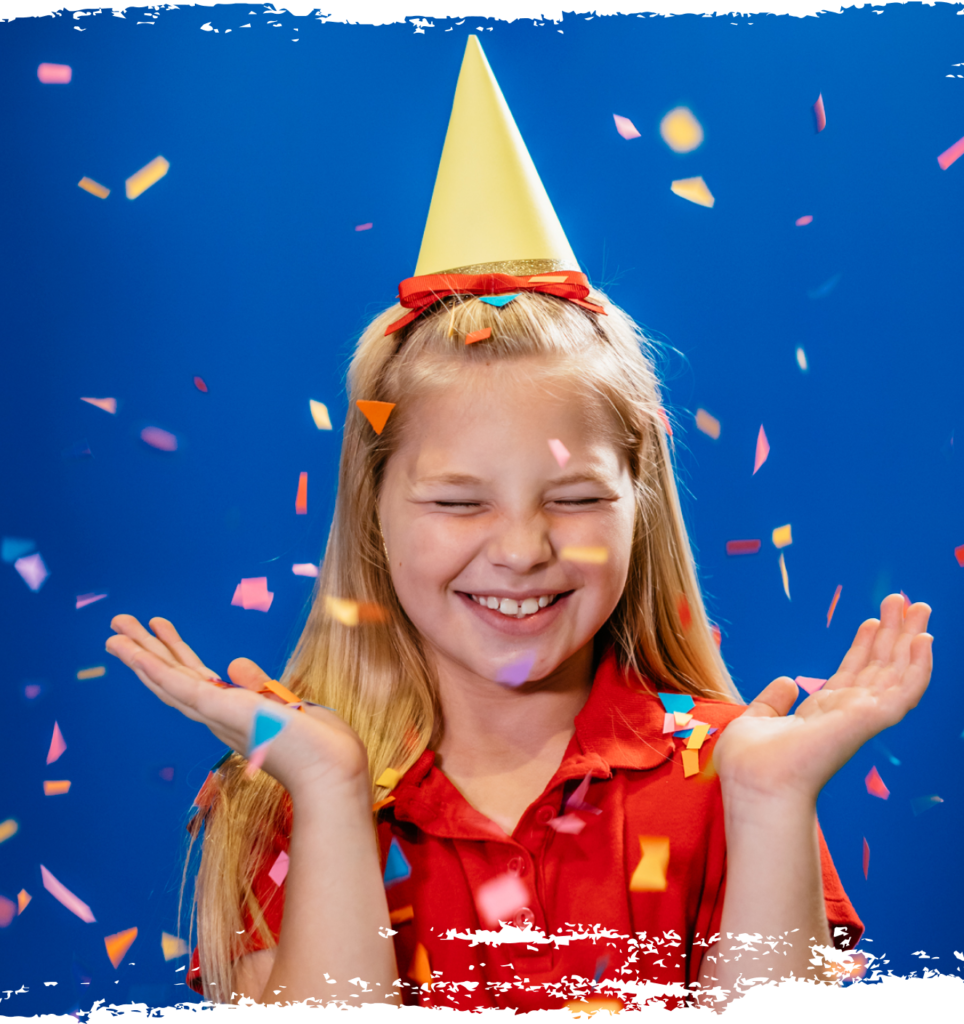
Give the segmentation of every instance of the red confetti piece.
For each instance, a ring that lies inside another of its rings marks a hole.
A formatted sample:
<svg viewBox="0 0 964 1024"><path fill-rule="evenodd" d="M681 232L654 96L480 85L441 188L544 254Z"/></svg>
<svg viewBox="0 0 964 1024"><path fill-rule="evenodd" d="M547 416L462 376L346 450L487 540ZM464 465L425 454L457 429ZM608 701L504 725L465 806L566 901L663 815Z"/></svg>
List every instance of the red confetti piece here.
<svg viewBox="0 0 964 1024"><path fill-rule="evenodd" d="M662 407L657 410L657 413L665 430L671 438L673 435L673 431L666 411Z"/></svg>
<svg viewBox="0 0 964 1024"><path fill-rule="evenodd" d="M753 475L759 470L767 459L770 451L770 446L763 427L761 424L757 439Z"/></svg>
<svg viewBox="0 0 964 1024"><path fill-rule="evenodd" d="M475 343L487 339L491 337L491 328L485 328L470 333L466 335L465 340L466 345Z"/></svg>
<svg viewBox="0 0 964 1024"><path fill-rule="evenodd" d="M759 552L761 545L761 540L757 539L749 540L737 540L727 541L726 546L726 553L730 556L754 554Z"/></svg>
<svg viewBox="0 0 964 1024"><path fill-rule="evenodd" d="M862 863L864 876L867 880L869 870L870 850L867 840L864 837L863 842L863 854Z"/></svg>
<svg viewBox="0 0 964 1024"><path fill-rule="evenodd" d="M813 220L813 215L805 215L798 218L795 222L795 226L800 227L809 225Z"/></svg>
<svg viewBox="0 0 964 1024"><path fill-rule="evenodd" d="M148 426L143 429L140 434L141 439L147 444L159 450L163 451L174 452L177 448L177 438L171 433L155 426Z"/></svg>
<svg viewBox="0 0 964 1024"><path fill-rule="evenodd" d="M619 115L613 114L616 129L622 138L629 140L640 137L640 134L630 119Z"/></svg>
<svg viewBox="0 0 964 1024"><path fill-rule="evenodd" d="M829 628L833 615L842 591L842 585L838 585L836 589L827 614L827 627Z"/></svg>
<svg viewBox="0 0 964 1024"><path fill-rule="evenodd" d="M209 389L205 381L199 376L195 376L193 379L193 383L198 390L203 393L208 393Z"/></svg>
<svg viewBox="0 0 964 1024"><path fill-rule="evenodd" d="M954 549L954 554L956 558L959 565L964 567L964 545L960 545Z"/></svg>
<svg viewBox="0 0 964 1024"><path fill-rule="evenodd" d="M355 226L354 231L359 232L369 230L373 227L373 222L368 222L361 224Z"/></svg>
<svg viewBox="0 0 964 1024"><path fill-rule="evenodd" d="M722 637L720 627L714 623L710 623L710 630L713 636L717 648L721 648L721 643Z"/></svg>
<svg viewBox="0 0 964 1024"><path fill-rule="evenodd" d="M299 480L296 498L296 514L302 515L307 514L307 484L308 476L307 472L301 472L299 476Z"/></svg>
<svg viewBox="0 0 964 1024"><path fill-rule="evenodd" d="M815 121L816 131L821 132L826 126L826 116L824 102L821 93L813 106L813 110Z"/></svg>
<svg viewBox="0 0 964 1024"><path fill-rule="evenodd" d="M940 155L936 158L942 170L945 170L964 154L964 137L963 137L955 143Z"/></svg>
<svg viewBox="0 0 964 1024"><path fill-rule="evenodd" d="M889 798L890 792L882 780L875 765L865 778L865 784L869 794L885 800Z"/></svg>
<svg viewBox="0 0 964 1024"><path fill-rule="evenodd" d="M72 70L70 66L66 65L50 63L41 63L38 67L37 72L37 76L40 82L46 84L66 84L70 83L72 76Z"/></svg>

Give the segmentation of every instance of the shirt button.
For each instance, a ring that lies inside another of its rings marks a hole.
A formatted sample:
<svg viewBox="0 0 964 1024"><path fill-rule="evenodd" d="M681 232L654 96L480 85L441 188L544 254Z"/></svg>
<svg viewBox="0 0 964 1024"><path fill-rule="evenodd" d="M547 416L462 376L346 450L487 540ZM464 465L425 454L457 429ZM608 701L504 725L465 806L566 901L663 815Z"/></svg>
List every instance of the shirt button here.
<svg viewBox="0 0 964 1024"><path fill-rule="evenodd" d="M507 862L507 871L512 874L519 876L525 873L526 865L522 857L518 856L514 856Z"/></svg>
<svg viewBox="0 0 964 1024"><path fill-rule="evenodd" d="M527 907L523 907L516 913L514 924L521 929L525 928L534 924L535 920L535 916L532 910Z"/></svg>
<svg viewBox="0 0 964 1024"><path fill-rule="evenodd" d="M537 810L535 817L537 822L544 825L548 823L551 819L555 817L556 813L554 808L545 804Z"/></svg>

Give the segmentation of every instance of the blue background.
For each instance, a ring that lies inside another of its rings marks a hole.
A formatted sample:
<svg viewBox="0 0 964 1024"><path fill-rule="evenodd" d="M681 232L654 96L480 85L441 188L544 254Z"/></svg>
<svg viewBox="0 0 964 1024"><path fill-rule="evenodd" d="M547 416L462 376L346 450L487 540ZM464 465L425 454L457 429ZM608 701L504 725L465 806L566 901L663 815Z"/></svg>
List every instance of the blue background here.
<svg viewBox="0 0 964 1024"><path fill-rule="evenodd" d="M820 817L843 882L868 927L866 946L898 972L958 968L961 816L961 570L952 549L963 542L960 456L951 440L962 416L961 239L964 159L942 172L935 158L964 133L964 17L944 3L810 17L567 18L562 24L435 21L430 28L343 26L238 7L20 20L0 26L0 129L7 153L0 165L0 321L2 325L0 534L34 539L52 575L34 594L9 565L0 565L4 651L0 695L0 819L16 818L21 831L0 846L0 892L12 899L24 887L34 900L0 935L0 986L29 989L0 1004L5 1013L62 1012L98 999L162 1002L194 998L160 950L160 931L174 932L186 813L221 743L165 706L102 650L112 614L167 615L216 670L243 654L277 674L299 632L313 581L292 575L291 564L320 558L333 502L346 361L365 320L392 302L397 282L413 270L467 32L482 26L483 45L572 243L591 278L661 338L689 522L712 615L723 626L723 652L748 700L777 674L828 676L859 625L893 589L932 603L937 671L920 708L845 765L820 797ZM659 118L677 103L690 106L707 131L702 148L675 155L658 136ZM84 925L41 888L40 862L92 907L98 923ZM264 575L276 597L268 615L229 605L238 581ZM171 172L134 202L124 198L124 179L161 153ZM702 174L718 201L711 211L670 194L670 180ZM785 598L769 531L790 521L795 542L785 550L793 601ZM107 960L102 937L136 925L140 934L118 971ZM146 424L177 434L177 453L156 452L138 439ZM70 85L40 85L39 62L71 64ZM886 802L867 795L862 778L876 764L892 794ZM760 555L727 559L727 539L762 538ZM767 464L751 476L756 435L762 422L773 447ZM328 403L336 431L315 430L307 399ZM718 442L694 429L697 406L722 420ZM69 747L55 766L44 763L55 719ZM309 472L309 515L294 515L299 472ZM633 119L642 137L627 142L614 131L613 112ZM85 175L114 189L103 202L76 187ZM118 397L116 417L78 401L81 396ZM68 796L44 797L43 778L70 778ZM810 107L822 92L829 125L817 135ZM917 816L910 801L933 793L945 802ZM102 590L110 598L76 611L75 595ZM93 457L64 460L62 450L85 439ZM77 669L107 663L106 677L79 682ZM829 630L825 613L838 583L843 594ZM860 869L863 837L872 849L868 880ZM804 346L811 370L798 369L795 347ZM28 701L23 687L41 681L42 695Z"/></svg>

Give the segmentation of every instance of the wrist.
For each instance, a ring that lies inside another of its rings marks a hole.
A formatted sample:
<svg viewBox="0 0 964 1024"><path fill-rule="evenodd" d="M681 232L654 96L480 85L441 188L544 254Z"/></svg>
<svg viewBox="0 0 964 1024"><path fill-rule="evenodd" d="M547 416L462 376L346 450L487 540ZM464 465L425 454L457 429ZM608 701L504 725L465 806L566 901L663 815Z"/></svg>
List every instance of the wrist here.
<svg viewBox="0 0 964 1024"><path fill-rule="evenodd" d="M739 783L728 783L720 781L725 818L728 824L758 825L771 828L788 821L814 821L816 814L817 794L806 791L787 788L781 791L771 791Z"/></svg>

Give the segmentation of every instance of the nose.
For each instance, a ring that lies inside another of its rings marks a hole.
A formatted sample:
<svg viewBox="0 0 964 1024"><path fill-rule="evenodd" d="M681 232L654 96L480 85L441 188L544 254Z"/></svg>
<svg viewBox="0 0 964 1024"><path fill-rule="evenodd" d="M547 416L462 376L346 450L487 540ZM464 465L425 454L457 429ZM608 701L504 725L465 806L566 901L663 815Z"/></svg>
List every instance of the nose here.
<svg viewBox="0 0 964 1024"><path fill-rule="evenodd" d="M493 565L504 567L519 575L523 575L543 566L551 559L552 553L548 523L542 514L528 512L513 515L509 514L503 515L496 524L488 546L488 556Z"/></svg>

